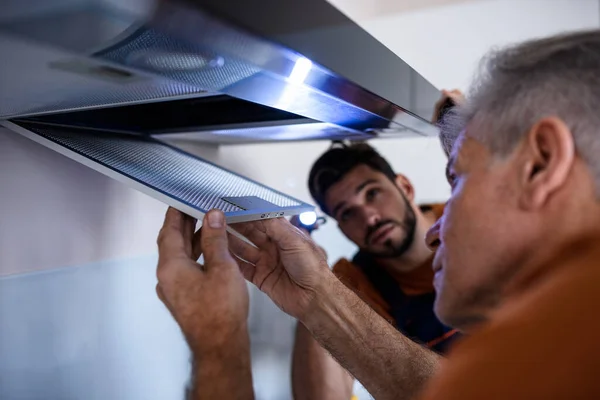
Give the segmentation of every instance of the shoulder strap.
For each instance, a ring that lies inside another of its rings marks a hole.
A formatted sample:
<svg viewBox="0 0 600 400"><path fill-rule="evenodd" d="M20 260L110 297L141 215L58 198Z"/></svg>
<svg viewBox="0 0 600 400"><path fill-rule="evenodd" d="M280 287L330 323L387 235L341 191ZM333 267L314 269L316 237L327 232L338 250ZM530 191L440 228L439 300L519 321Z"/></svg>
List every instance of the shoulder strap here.
<svg viewBox="0 0 600 400"><path fill-rule="evenodd" d="M443 325L437 318L433 310L435 298L435 292L416 296L407 296L388 272L378 266L373 258L366 254L359 252L353 257L353 263L361 269L390 307L390 312L396 323L396 328L407 336L418 342L426 344L436 340L453 330ZM433 350L444 352L450 340L444 340L432 346Z"/></svg>
<svg viewBox="0 0 600 400"><path fill-rule="evenodd" d="M406 318L403 312L405 308L406 296L395 281L385 269L378 267L372 257L359 251L353 258L353 263L357 265L364 273L373 285L390 307L390 312L396 323L397 328L402 331L404 327Z"/></svg>

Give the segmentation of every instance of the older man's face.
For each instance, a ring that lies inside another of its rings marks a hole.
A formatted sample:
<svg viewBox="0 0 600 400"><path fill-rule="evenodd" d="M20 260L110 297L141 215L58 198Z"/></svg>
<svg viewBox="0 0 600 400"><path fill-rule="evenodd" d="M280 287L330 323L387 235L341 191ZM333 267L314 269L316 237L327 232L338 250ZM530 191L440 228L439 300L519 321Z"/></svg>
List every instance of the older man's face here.
<svg viewBox="0 0 600 400"><path fill-rule="evenodd" d="M427 240L431 247L438 247L433 266L435 273L434 283L437 293L435 310L439 318L447 324L464 329L485 318L491 309L495 307L517 260L525 233L521 229L515 193L518 189L518 170L511 156L501 160L494 159L487 148L480 142L463 132L458 139L449 158L447 173L452 189L452 194L446 206L443 217L430 229Z"/></svg>

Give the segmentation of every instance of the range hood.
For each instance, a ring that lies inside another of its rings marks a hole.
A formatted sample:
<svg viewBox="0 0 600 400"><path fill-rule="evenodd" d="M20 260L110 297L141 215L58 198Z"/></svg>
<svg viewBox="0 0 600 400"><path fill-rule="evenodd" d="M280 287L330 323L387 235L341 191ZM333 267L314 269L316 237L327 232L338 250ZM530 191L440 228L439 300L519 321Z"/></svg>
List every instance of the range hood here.
<svg viewBox="0 0 600 400"><path fill-rule="evenodd" d="M0 17L0 119L32 118L38 121L155 135L176 135L219 143L236 143L257 141L319 139L365 139L383 134L409 134L434 135L437 130L427 122L439 93L426 79L325 0L162 0L4 0Z"/></svg>
<svg viewBox="0 0 600 400"><path fill-rule="evenodd" d="M217 144L299 140L364 140L380 136L435 135L437 131L428 121L439 93L426 79L325 0L3 0L0 18L0 123L11 130L198 217L211 207L224 209L229 222L296 214L313 207L227 171L216 171L217 166L168 146L162 138L182 138Z"/></svg>

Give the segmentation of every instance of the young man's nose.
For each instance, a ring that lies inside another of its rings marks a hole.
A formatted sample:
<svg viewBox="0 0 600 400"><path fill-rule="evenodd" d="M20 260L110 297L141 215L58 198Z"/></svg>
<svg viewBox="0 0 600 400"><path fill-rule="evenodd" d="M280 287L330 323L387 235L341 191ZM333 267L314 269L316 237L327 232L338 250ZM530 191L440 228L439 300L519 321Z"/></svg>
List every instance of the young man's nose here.
<svg viewBox="0 0 600 400"><path fill-rule="evenodd" d="M381 219L379 212L375 209L371 207L363 207L362 212L365 223L368 226L373 226L377 224Z"/></svg>

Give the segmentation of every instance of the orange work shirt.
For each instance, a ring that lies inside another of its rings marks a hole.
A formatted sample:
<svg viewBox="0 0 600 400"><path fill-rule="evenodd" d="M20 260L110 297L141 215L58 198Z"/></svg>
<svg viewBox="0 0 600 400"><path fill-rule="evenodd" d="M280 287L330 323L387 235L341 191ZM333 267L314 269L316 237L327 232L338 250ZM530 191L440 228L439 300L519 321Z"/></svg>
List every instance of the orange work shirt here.
<svg viewBox="0 0 600 400"><path fill-rule="evenodd" d="M566 247L550 262L534 265L523 265L520 276L507 294L508 299L490 319L454 348L436 376L425 391L422 400L475 400L600 399L600 319L598 314L600 296L600 234Z"/></svg>

